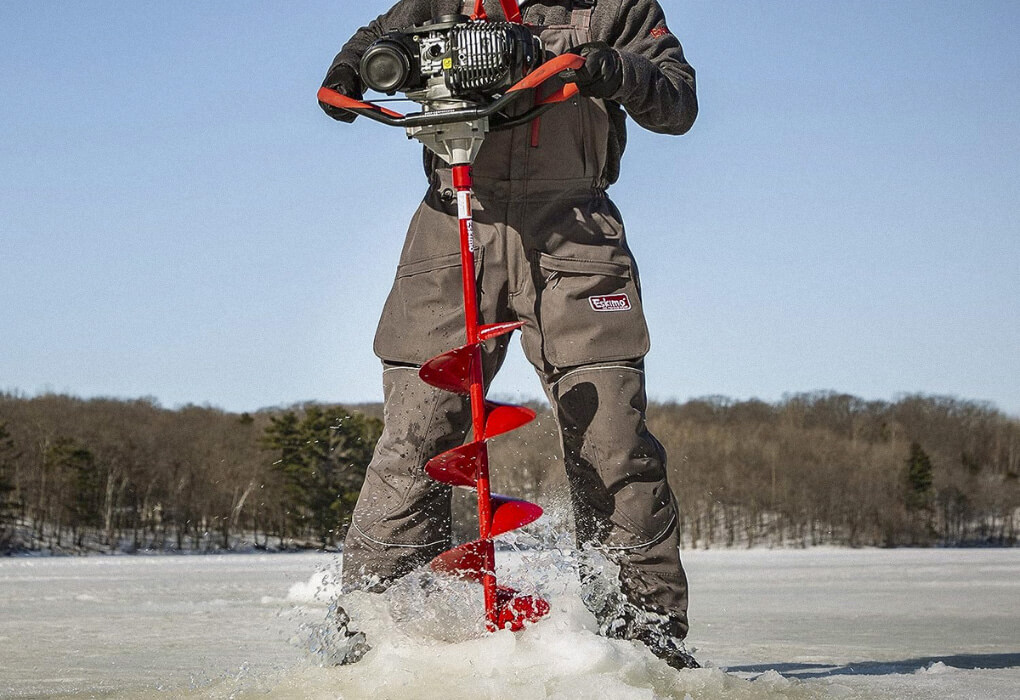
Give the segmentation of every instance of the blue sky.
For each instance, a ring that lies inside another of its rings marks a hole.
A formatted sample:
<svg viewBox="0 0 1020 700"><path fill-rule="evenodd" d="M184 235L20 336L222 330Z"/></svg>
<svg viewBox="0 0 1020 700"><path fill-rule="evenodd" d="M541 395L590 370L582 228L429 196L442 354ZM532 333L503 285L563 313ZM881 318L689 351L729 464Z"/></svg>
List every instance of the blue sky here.
<svg viewBox="0 0 1020 700"><path fill-rule="evenodd" d="M381 399L378 365L370 349L376 320L389 288L407 221L424 192L419 150L399 133L376 124L336 125L318 111L313 95L334 53L355 28L389 6L387 1L166 3L117 0L77 3L21 0L0 3L0 389L114 396L154 396L170 407L192 401L245 411L302 400L361 401ZM650 394L660 400L712 395L775 400L790 392L830 389L882 400L917 391L985 400L1020 415L1020 40L1020 3L990 1L721 2L667 0L663 5L698 74L701 115L692 133L678 139L632 130L622 181L611 192L627 219L629 240L641 266L653 346L648 362ZM538 397L540 388L517 346L493 391L506 396Z"/></svg>

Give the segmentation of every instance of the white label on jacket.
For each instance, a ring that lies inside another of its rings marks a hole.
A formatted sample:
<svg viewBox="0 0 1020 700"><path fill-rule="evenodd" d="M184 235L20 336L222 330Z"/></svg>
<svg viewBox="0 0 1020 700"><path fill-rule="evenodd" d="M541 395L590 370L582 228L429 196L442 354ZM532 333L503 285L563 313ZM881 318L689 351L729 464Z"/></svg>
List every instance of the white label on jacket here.
<svg viewBox="0 0 1020 700"><path fill-rule="evenodd" d="M632 308L629 298L626 294L594 296L588 298L590 304L593 310L599 312L605 312L628 311Z"/></svg>

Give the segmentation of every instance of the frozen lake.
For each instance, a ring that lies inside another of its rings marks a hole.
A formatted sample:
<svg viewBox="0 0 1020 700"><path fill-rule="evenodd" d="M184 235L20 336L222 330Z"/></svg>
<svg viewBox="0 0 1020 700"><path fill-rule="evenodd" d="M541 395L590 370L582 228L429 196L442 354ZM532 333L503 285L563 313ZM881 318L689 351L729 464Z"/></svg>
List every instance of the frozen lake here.
<svg viewBox="0 0 1020 700"><path fill-rule="evenodd" d="M325 669L301 646L308 626L324 619L339 558L315 554L146 557L0 559L0 697L121 697L468 698L829 698L1015 698L1020 696L1020 550L818 550L798 551L687 551L684 556L692 584L692 643L700 660L714 668L676 673L633 644L594 637L568 576L536 560L521 569L555 571L542 582L555 610L550 618L518 635L506 632L478 637L450 631L450 619L407 623L407 605L378 596L365 596L353 606L374 619L365 629L375 648L359 665Z"/></svg>

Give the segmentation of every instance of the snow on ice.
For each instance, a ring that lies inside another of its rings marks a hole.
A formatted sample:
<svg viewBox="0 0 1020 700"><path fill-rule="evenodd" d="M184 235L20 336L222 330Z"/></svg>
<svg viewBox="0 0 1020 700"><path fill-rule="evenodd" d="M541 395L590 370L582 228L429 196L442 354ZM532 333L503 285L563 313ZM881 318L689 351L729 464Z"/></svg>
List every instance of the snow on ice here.
<svg viewBox="0 0 1020 700"><path fill-rule="evenodd" d="M443 583L424 573L413 575L383 595L353 594L339 599L373 647L357 665L331 666L339 641L329 622L337 596L341 559L330 555L232 555L201 557L11 558L0 561L0 697L165 697L260 698L604 698L608 699L951 698L1004 700L1017 697L1020 681L1020 550L769 550L684 552L692 584L692 645L707 668L676 673L637 644L596 636L592 617L580 602L570 547L554 546L500 555L500 566L511 584L549 597L554 610L548 618L520 633L482 633L480 593L472 585Z"/></svg>

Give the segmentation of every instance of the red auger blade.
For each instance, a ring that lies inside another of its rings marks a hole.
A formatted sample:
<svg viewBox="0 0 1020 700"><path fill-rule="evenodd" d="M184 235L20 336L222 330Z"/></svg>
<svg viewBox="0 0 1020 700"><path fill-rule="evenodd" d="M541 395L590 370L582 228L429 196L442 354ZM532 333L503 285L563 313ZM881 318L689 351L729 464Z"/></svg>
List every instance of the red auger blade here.
<svg viewBox="0 0 1020 700"><path fill-rule="evenodd" d="M523 322L508 322L488 325L479 327L479 337L481 341L485 341L494 338L511 333L515 330L522 328L527 323Z"/></svg>
<svg viewBox="0 0 1020 700"><path fill-rule="evenodd" d="M544 510L536 504L521 500L493 494L491 498L493 516L491 528L491 536L497 536L523 527L539 519Z"/></svg>
<svg viewBox="0 0 1020 700"><path fill-rule="evenodd" d="M425 471L433 480L453 486L474 488L477 484L477 465L483 457L483 453L486 447L484 442L472 442L443 453L432 459L426 464Z"/></svg>
<svg viewBox="0 0 1020 700"><path fill-rule="evenodd" d="M496 436L512 431L529 423L536 418L536 413L530 409L521 406L504 404L490 401L486 401L486 420L484 434L484 439L488 440Z"/></svg>
<svg viewBox="0 0 1020 700"><path fill-rule="evenodd" d="M529 623L534 623L550 612L550 605L543 599L528 595L521 595L514 589L500 585L497 589L497 628L502 629L509 629L514 632L520 631Z"/></svg>
<svg viewBox="0 0 1020 700"><path fill-rule="evenodd" d="M475 345L466 345L447 352L430 359L419 371L419 375L422 380L430 385L452 393L469 394L470 390L473 359L475 355Z"/></svg>
<svg viewBox="0 0 1020 700"><path fill-rule="evenodd" d="M433 571L455 577L465 581L481 582L485 571L487 547L492 547L492 541L476 540L450 549L434 558L430 564Z"/></svg>

